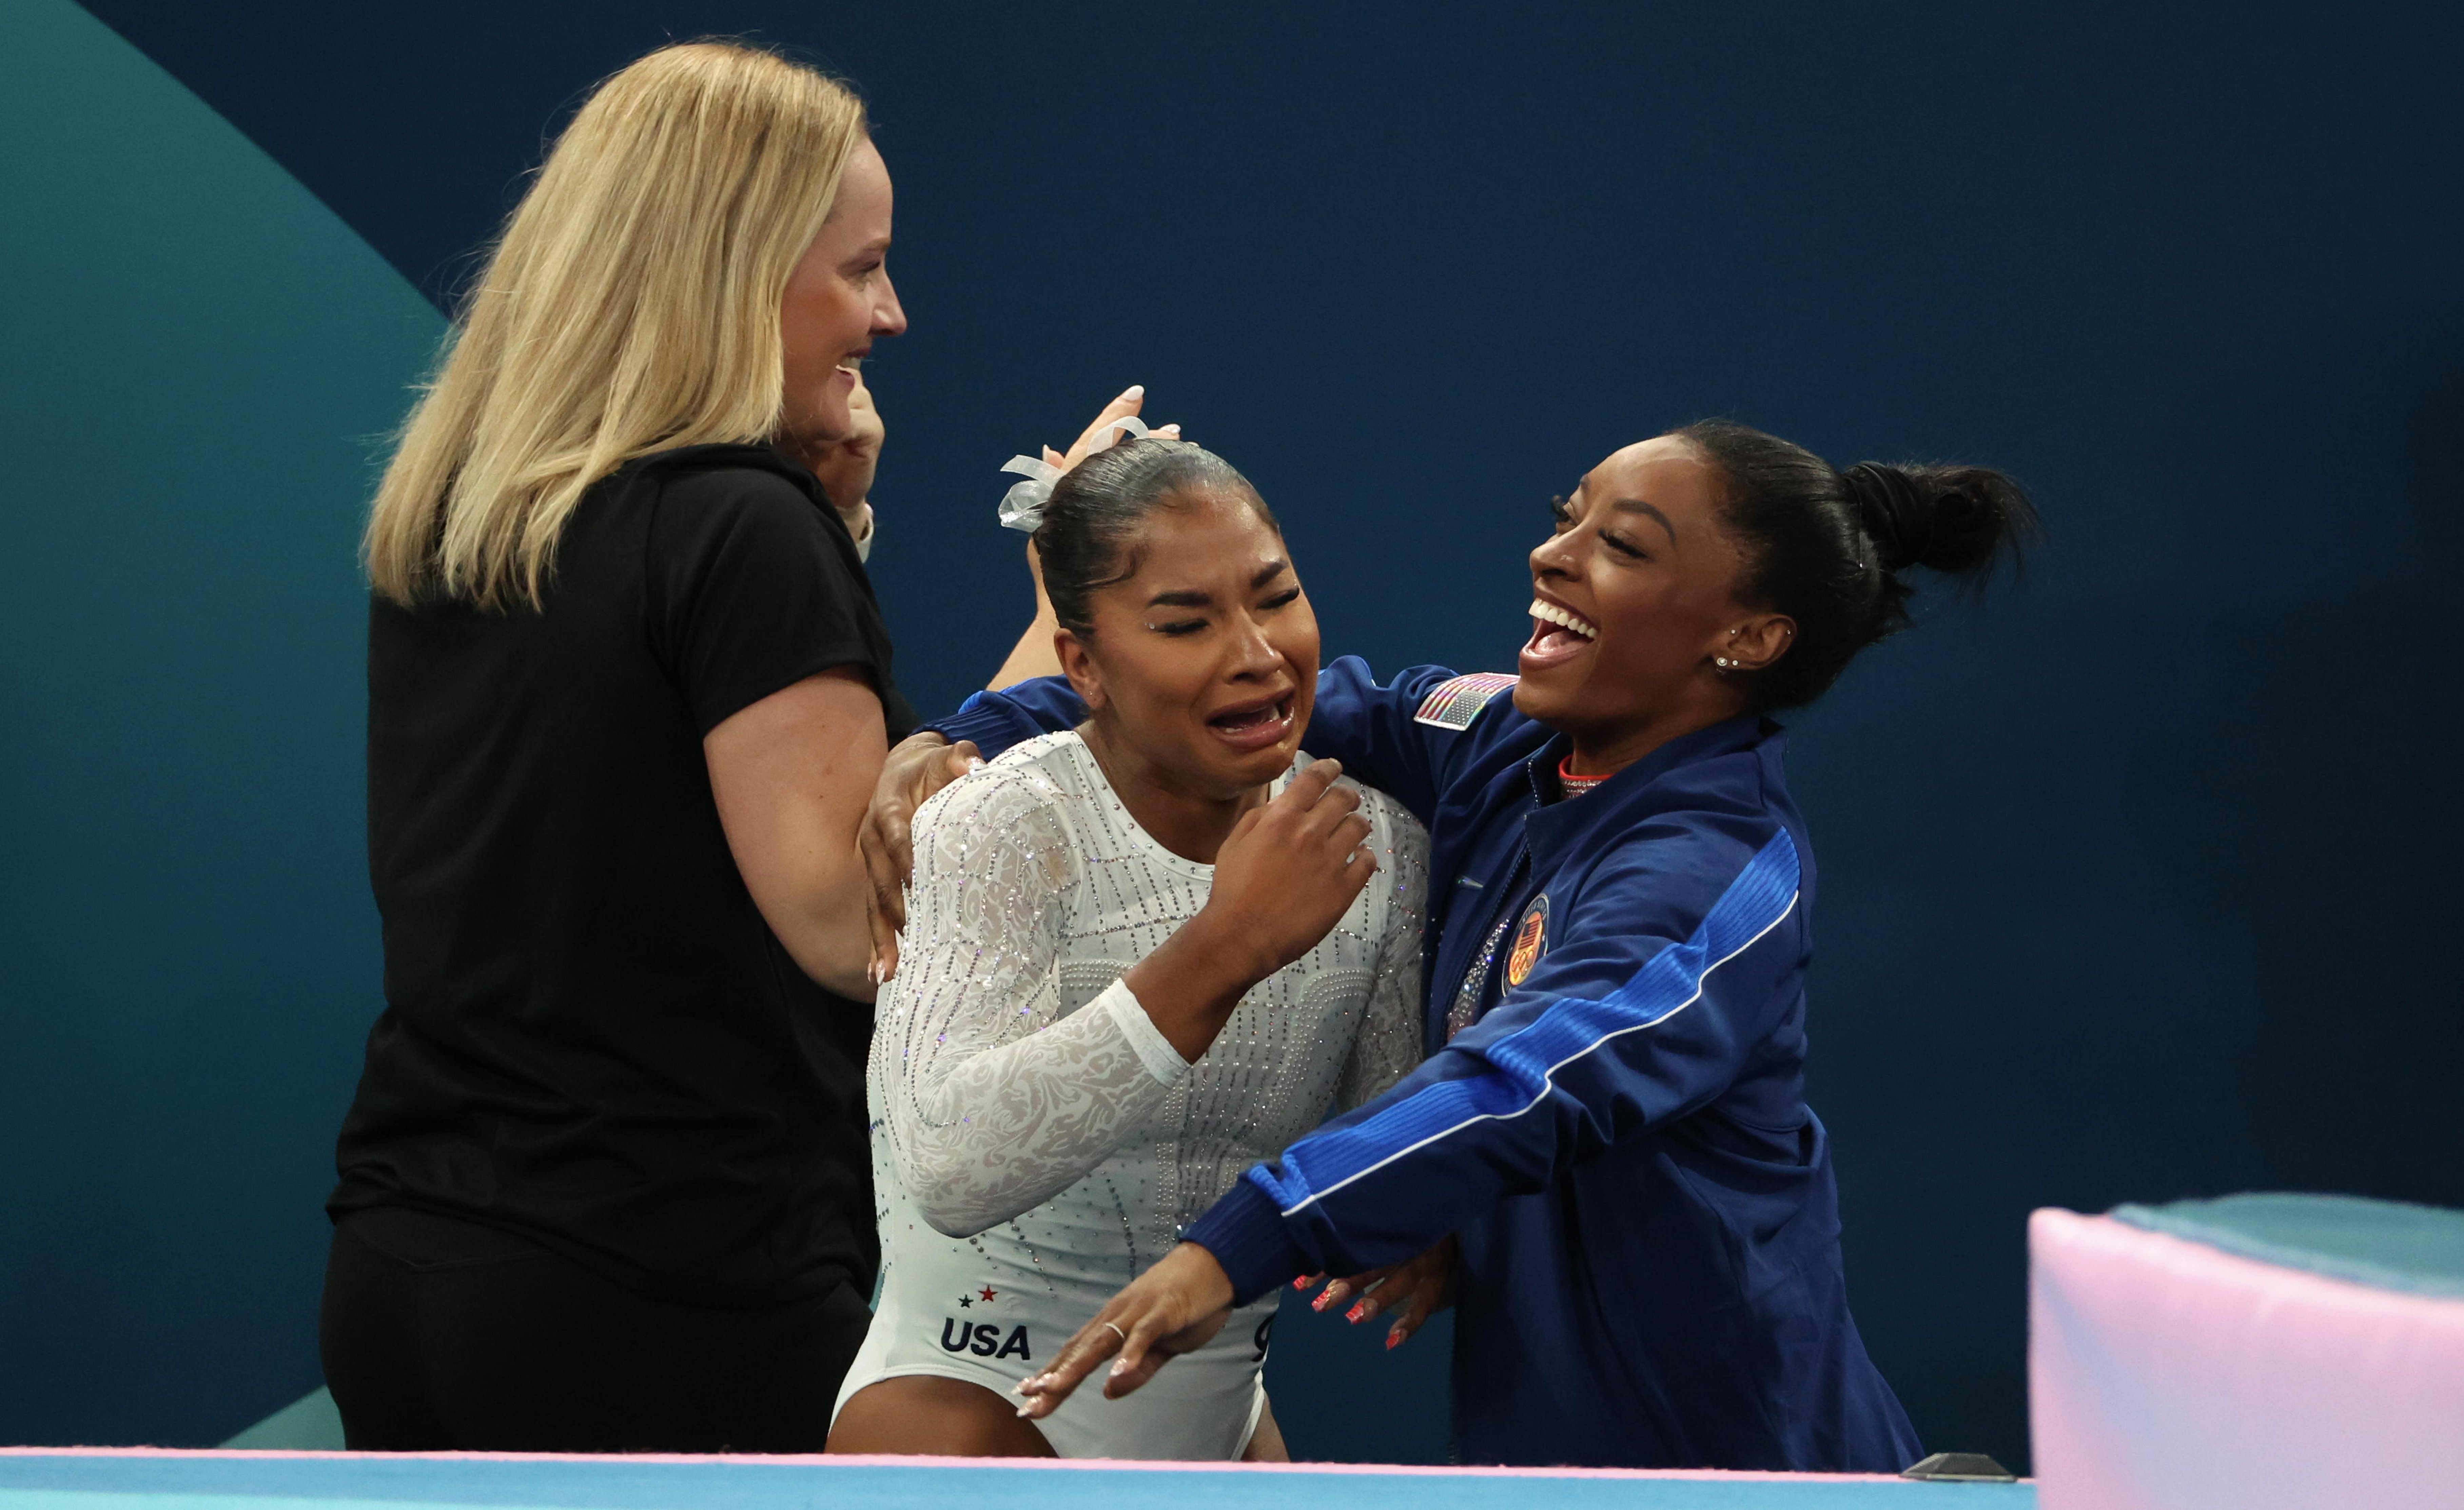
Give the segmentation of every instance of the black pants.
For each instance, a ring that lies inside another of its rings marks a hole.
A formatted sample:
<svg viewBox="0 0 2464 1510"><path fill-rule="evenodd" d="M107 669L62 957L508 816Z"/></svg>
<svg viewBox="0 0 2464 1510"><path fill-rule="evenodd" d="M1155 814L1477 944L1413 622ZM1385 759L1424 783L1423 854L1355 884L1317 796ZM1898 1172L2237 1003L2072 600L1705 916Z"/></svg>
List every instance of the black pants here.
<svg viewBox="0 0 2464 1510"><path fill-rule="evenodd" d="M831 1294L769 1310L715 1310L646 1299L528 1241L491 1228L393 1208L346 1216L334 1235L320 1312L320 1347L327 1383L342 1416L348 1447L360 1451L818 1452L823 1448L836 1393L870 1322L865 1300L844 1283Z"/></svg>

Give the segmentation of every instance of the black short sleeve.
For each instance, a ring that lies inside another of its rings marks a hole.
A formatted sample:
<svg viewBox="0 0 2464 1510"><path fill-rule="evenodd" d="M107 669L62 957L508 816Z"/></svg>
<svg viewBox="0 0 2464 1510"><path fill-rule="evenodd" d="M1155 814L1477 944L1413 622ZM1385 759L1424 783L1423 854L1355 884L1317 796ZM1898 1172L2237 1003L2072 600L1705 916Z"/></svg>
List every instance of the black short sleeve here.
<svg viewBox="0 0 2464 1510"><path fill-rule="evenodd" d="M682 471L665 483L649 534L645 580L654 653L674 678L701 733L755 702L831 667L862 666L888 705L895 695L888 677L888 646L869 587L843 525L792 482L773 472L740 467Z"/></svg>
<svg viewBox="0 0 2464 1510"><path fill-rule="evenodd" d="M831 666L865 667L895 739L914 719L892 683L890 639L851 540L811 474L763 447L714 445L638 458L590 490L566 524L541 604L498 612L461 601L370 604L368 747L369 862L384 935L386 1008L371 1030L359 1089L339 1141L335 1215L399 1205L495 1226L541 1243L638 1292L702 1304L750 1307L871 1286L876 1254L863 1075L871 1007L835 996L796 968L747 891L717 813L703 743L709 729L750 704Z"/></svg>

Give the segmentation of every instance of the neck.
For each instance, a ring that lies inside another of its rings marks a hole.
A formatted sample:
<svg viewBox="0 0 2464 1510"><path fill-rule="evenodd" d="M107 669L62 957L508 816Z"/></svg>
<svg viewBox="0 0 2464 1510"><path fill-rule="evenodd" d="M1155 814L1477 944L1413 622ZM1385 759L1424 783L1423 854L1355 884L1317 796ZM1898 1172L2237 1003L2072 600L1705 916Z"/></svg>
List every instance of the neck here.
<svg viewBox="0 0 2464 1510"><path fill-rule="evenodd" d="M1196 863L1211 864L1243 814L1265 801L1268 790L1262 785L1228 796L1197 790L1111 732L1100 715L1078 730L1114 793L1140 827L1172 853Z"/></svg>
<svg viewBox="0 0 2464 1510"><path fill-rule="evenodd" d="M1601 777L1612 775L1640 760L1670 741L1737 716L1744 711L1741 706L1714 709L1690 709L1653 717L1640 724L1613 728L1570 731L1572 749L1567 760L1567 771L1577 776Z"/></svg>

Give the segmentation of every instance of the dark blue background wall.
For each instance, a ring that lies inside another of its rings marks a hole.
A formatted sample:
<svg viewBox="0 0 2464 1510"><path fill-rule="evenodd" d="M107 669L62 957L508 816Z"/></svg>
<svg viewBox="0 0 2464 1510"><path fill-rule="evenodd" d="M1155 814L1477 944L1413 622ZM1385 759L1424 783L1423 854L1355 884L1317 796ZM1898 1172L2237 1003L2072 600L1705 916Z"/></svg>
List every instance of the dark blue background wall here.
<svg viewBox="0 0 2464 1510"><path fill-rule="evenodd" d="M2464 101L2453 8L1953 6L1285 7L442 3L389 9L96 0L90 9L255 142L419 290L443 298L581 89L667 37L742 31L806 47L866 86L900 193L895 271L915 326L871 370L891 427L876 575L918 703L949 703L990 669L1026 606L1013 540L990 525L998 465L1131 381L1259 481L1287 521L1334 651L1503 667L1523 633L1521 553L1543 532L1542 500L1612 448L1692 416L1732 413L1834 456L1963 456L2012 468L2036 488L2056 536L2026 591L1975 615L1939 610L1798 721L1793 768L1825 866L1815 1015L1817 1102L1839 1140L1853 1295L1870 1344L1931 1444L2025 1460L2022 1217L2029 1209L2286 1186L2464 1204L2464 998L2454 952L2458 631L2446 608L2464 488L2450 455L2464 426ZM73 1106L140 1042L186 1043L169 1101L245 1129L244 1201L198 1203L202 1171L105 1157L88 1114L14 1118L7 1157L54 1170L36 1215L99 1202L141 1215L78 1250L1 1245L0 1440L212 1440L310 1386L320 1147L376 999L358 896L343 926L268 921L303 974L240 982L255 1036L238 1046L162 1007L176 959L131 967L78 999L102 1033L0 1069L0 1095ZM271 531L247 553L263 572L313 583L324 618L219 651L348 704L347 519L363 473L321 480L319 535ZM1426 1451L1427 1366L1330 1396L1309 1342L1278 1383L1322 1453L1379 1456ZM219 843L229 893L327 896L357 846L343 801L322 798ZM220 572L131 584L121 564L163 544L123 532L44 566L59 600L107 619L172 613L210 639L230 592ZM216 755L204 713L156 716L151 737L197 741L194 814L228 812L273 750L306 747L338 771L357 755L341 719ZM128 676L77 637L55 637L30 669L100 746L128 724ZM9 1041L33 1040L84 956L39 941L0 959ZM30 779L6 800L60 844L135 800L109 779L49 789ZM116 874L140 879L197 868L201 831L155 824L114 839ZM44 906L142 950L160 917L46 894ZM392 338L347 326L327 333L335 361L413 376ZM177 1144L183 1132L136 1093L108 1119L116 1138ZM11 851L7 896L45 890L43 866ZM216 208L124 231L180 241Z"/></svg>

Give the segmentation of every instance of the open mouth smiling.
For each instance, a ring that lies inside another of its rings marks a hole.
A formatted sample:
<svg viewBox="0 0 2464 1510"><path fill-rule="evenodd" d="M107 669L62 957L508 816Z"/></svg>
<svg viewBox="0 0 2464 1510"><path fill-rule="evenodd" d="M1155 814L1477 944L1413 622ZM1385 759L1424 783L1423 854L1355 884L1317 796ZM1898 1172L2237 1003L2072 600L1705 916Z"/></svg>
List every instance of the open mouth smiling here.
<svg viewBox="0 0 2464 1510"><path fill-rule="evenodd" d="M1535 597L1529 611L1533 623L1533 632L1520 654L1521 668L1527 673L1562 664L1587 651L1597 639L1597 628L1583 618L1553 602Z"/></svg>

